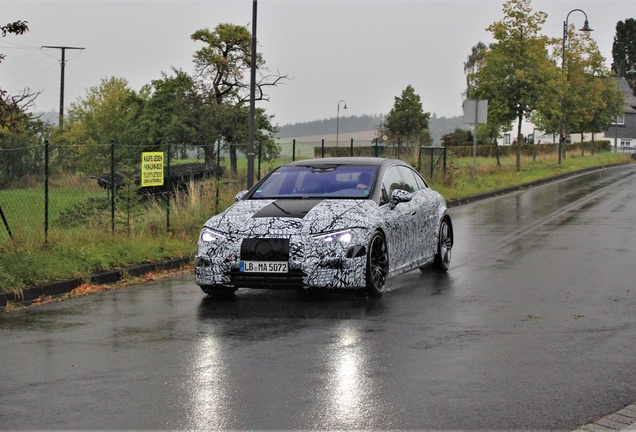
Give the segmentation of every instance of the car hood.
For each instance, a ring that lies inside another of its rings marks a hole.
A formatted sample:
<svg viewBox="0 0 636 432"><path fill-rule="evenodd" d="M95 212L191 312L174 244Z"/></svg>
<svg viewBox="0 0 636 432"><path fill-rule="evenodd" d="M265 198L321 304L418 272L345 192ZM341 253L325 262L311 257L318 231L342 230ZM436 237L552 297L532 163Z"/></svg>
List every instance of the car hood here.
<svg viewBox="0 0 636 432"><path fill-rule="evenodd" d="M310 235L335 231L342 229L357 227L365 227L368 214L372 206L371 200L293 199L279 199L277 200L242 200L237 202L224 212L212 218L204 225L220 232L228 234L238 234L247 236L262 235L282 235L303 234Z"/></svg>

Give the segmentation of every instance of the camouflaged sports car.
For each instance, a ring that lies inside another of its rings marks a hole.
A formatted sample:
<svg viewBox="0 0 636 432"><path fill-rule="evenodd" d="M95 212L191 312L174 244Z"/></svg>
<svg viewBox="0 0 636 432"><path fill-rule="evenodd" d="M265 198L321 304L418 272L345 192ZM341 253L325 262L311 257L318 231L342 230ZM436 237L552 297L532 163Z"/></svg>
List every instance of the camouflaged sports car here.
<svg viewBox="0 0 636 432"><path fill-rule="evenodd" d="M237 194L235 204L206 222L200 235L195 263L196 282L206 294L229 294L240 288L310 288L367 290L370 295L379 296L385 291L387 278L418 268L445 272L449 268L453 243L453 229L444 198L430 188L416 171L402 161L376 158L326 158L292 162L278 167L250 189Z"/></svg>

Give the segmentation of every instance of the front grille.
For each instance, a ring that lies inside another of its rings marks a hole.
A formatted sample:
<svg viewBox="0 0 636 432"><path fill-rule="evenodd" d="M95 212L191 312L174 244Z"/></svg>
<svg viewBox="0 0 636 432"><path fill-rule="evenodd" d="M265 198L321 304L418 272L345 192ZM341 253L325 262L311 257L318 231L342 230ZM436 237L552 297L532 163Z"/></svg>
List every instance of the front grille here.
<svg viewBox="0 0 636 432"><path fill-rule="evenodd" d="M245 273L238 270L240 269L231 269L230 274L231 284L237 287L268 289L297 289L303 287L303 277L306 275L299 269L291 269L288 273L282 274Z"/></svg>
<svg viewBox="0 0 636 432"><path fill-rule="evenodd" d="M289 238L247 238L242 240L241 249L241 261L289 261Z"/></svg>

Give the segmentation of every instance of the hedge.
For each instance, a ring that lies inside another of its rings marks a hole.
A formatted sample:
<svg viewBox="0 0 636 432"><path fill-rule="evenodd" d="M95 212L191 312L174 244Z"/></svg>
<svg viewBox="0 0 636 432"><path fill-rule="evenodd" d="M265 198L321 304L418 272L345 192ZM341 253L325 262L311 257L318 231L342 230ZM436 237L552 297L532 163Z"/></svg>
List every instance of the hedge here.
<svg viewBox="0 0 636 432"><path fill-rule="evenodd" d="M558 148L558 143L551 144L523 144L521 147L521 153L526 156L533 156L537 151L537 154L545 154L556 153ZM448 146L449 154L455 157L473 157L473 146ZM496 157L497 146L493 145L476 145L476 155L479 157ZM499 156L502 157L515 155L517 150L517 145L498 146ZM598 141L594 141L595 152L611 151L611 142L607 140L602 140ZM571 143L567 144L567 151L581 150L581 142L577 143ZM588 141L583 143L586 151L590 152L592 143Z"/></svg>

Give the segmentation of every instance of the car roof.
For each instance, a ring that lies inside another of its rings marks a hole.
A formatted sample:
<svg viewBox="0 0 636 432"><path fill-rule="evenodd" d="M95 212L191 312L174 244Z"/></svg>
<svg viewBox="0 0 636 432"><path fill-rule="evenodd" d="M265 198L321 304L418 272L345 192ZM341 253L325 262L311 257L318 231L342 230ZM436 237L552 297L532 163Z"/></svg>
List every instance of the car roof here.
<svg viewBox="0 0 636 432"><path fill-rule="evenodd" d="M284 164L288 166L311 166L315 167L320 166L347 165L354 165L377 166L397 164L407 165L403 161L392 159L369 157L331 157L327 158L318 158L301 160Z"/></svg>

